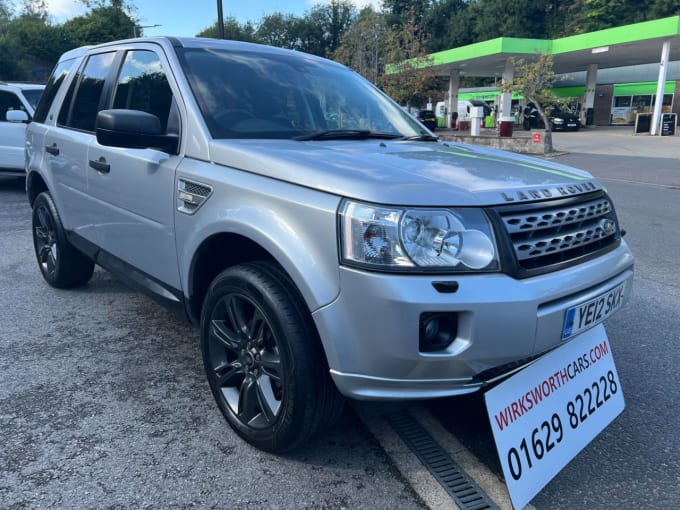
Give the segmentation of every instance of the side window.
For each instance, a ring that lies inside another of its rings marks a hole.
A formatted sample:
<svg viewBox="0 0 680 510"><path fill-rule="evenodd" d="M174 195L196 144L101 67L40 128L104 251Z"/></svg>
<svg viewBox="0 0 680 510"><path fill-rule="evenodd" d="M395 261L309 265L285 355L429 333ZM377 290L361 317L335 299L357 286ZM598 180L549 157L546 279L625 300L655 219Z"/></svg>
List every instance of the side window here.
<svg viewBox="0 0 680 510"><path fill-rule="evenodd" d="M64 121L65 126L80 130L94 132L96 116L100 108L101 98L105 83L115 56L114 52L91 55L88 60L82 72L74 97L70 115L62 115L63 111L59 114L59 122ZM68 108L68 97L64 104L62 108Z"/></svg>
<svg viewBox="0 0 680 510"><path fill-rule="evenodd" d="M8 110L25 110L25 108L15 93L7 91L0 91L0 122L6 122L6 115Z"/></svg>
<svg viewBox="0 0 680 510"><path fill-rule="evenodd" d="M73 63L73 60L70 60L58 63L51 75L43 92L35 112L33 121L42 123L46 120L50 107L56 95L65 79L68 74L68 70Z"/></svg>
<svg viewBox="0 0 680 510"><path fill-rule="evenodd" d="M160 120L163 132L167 132L167 126L172 104L172 93L165 73L162 67L159 57L152 51L140 50L127 51L115 88L113 104L113 109L129 109L143 111L157 116Z"/></svg>

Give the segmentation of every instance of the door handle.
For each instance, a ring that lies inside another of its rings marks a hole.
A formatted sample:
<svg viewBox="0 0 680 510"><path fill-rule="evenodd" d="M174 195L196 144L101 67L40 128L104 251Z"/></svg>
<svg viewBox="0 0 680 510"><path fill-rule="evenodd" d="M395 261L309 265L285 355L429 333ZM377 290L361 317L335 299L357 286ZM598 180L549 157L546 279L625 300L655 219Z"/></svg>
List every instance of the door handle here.
<svg viewBox="0 0 680 510"><path fill-rule="evenodd" d="M56 143L54 143L50 146L45 146L45 151L52 155L57 156L61 153Z"/></svg>
<svg viewBox="0 0 680 510"><path fill-rule="evenodd" d="M104 173L110 173L110 165L106 161L104 157L100 157L99 160L89 160L89 166L99 172Z"/></svg>

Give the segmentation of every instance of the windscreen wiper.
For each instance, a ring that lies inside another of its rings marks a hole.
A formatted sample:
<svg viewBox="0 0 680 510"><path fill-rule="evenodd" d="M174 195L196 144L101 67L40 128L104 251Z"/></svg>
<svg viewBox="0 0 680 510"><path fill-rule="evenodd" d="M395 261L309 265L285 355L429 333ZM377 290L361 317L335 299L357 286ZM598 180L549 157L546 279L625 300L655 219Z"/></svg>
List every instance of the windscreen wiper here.
<svg viewBox="0 0 680 510"><path fill-rule="evenodd" d="M335 129L331 130L319 131L304 135L293 137L294 140L302 141L319 140L352 140L375 139L391 139L400 138L400 135L388 133L374 132L369 130L349 129Z"/></svg>

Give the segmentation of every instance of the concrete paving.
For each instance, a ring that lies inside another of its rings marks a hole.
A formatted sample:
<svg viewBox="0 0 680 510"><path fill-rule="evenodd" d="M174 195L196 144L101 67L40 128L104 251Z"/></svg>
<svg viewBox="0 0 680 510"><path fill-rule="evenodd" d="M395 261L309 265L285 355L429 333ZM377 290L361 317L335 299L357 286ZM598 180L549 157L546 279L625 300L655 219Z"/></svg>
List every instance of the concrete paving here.
<svg viewBox="0 0 680 510"><path fill-rule="evenodd" d="M573 153L645 157L678 159L680 164L680 136L652 136L648 134L634 134L633 126L594 126L584 128L577 132L553 132L553 144L556 150Z"/></svg>

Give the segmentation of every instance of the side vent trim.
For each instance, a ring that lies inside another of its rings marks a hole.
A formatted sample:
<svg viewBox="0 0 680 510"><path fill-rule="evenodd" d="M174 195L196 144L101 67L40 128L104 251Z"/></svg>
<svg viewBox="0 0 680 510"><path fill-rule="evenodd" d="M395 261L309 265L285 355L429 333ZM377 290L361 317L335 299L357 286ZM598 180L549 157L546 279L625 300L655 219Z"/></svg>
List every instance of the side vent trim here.
<svg viewBox="0 0 680 510"><path fill-rule="evenodd" d="M213 187L206 184L188 180L183 178L178 179L177 208L178 211L190 215L194 214L211 195L213 191Z"/></svg>

